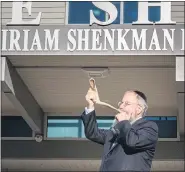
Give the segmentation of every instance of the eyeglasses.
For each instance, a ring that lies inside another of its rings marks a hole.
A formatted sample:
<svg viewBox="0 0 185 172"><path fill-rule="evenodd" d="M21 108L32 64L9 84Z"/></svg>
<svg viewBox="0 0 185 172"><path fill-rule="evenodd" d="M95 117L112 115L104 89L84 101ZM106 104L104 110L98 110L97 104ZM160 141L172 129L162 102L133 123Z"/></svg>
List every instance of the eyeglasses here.
<svg viewBox="0 0 185 172"><path fill-rule="evenodd" d="M118 107L120 107L123 103L124 107L134 104L138 104L136 105L142 106L140 104L136 103L126 102L128 101L124 102L120 101L122 102L118 102Z"/></svg>

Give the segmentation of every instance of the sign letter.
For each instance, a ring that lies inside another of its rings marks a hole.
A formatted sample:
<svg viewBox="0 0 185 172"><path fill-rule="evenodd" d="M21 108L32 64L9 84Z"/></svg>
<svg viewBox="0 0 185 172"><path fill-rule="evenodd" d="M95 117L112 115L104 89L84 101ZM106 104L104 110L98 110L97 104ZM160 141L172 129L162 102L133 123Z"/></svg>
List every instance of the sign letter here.
<svg viewBox="0 0 185 172"><path fill-rule="evenodd" d="M8 22L7 25L22 25L20 26L29 25L39 25L40 23L41 13L40 11L36 19L29 21L23 21L22 16L22 8L26 8L28 11L29 16L31 16L31 8L32 2L30 2L30 1L24 4L22 3L24 2L19 1L21 2L16 1L14 2L12 2L12 20L9 24Z"/></svg>
<svg viewBox="0 0 185 172"><path fill-rule="evenodd" d="M90 25L92 25L94 23L101 25L108 25L112 23L117 17L118 12L116 7L110 2L92 2L94 5L102 10L107 12L109 15L110 16L108 21L102 22L96 19L96 18L93 13L93 10L90 10Z"/></svg>
<svg viewBox="0 0 185 172"><path fill-rule="evenodd" d="M153 22L150 22L148 19L148 11L149 13L148 7L151 6L160 6L161 12L160 21L156 22L156 24L173 24L177 23L173 21L171 19L171 2L154 2L156 3L152 2L138 2L138 21L132 23L135 24L153 24Z"/></svg>

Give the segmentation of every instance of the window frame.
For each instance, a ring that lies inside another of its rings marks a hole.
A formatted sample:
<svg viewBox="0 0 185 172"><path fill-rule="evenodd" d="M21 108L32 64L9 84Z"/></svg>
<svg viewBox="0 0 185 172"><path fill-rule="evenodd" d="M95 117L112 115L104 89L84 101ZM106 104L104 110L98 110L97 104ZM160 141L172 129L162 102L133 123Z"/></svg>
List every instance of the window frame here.
<svg viewBox="0 0 185 172"><path fill-rule="evenodd" d="M35 138L35 133L32 129L32 136L30 137L1 137L1 140L13 140L11 141L16 140L35 140L34 136ZM22 115L14 114L15 115L10 114L0 114L3 116L20 116Z"/></svg>
<svg viewBox="0 0 185 172"><path fill-rule="evenodd" d="M75 119L76 118L80 116L81 114L74 116L75 115L66 114L65 112L65 115L61 114L51 113L46 113L44 116L44 140L83 140L90 141L86 138L64 138L60 137L50 138L47 137L47 121L48 117L53 116L60 116L58 117L64 116L62 117L68 116ZM176 118L177 116L177 138L158 138L158 141L180 141L180 134L179 130L180 132L179 123L179 117L177 114ZM98 116L101 118L106 118L111 117L113 116Z"/></svg>

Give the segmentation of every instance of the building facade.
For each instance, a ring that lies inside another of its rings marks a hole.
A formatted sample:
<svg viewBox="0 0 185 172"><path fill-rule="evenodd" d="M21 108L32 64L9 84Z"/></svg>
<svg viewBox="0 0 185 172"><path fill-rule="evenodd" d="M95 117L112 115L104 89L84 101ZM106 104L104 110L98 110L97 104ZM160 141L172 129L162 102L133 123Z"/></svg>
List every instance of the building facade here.
<svg viewBox="0 0 185 172"><path fill-rule="evenodd" d="M88 78L95 77L101 99L116 106L118 101L122 98L124 92L130 89L137 89L142 91L147 95L149 108L146 119L155 121L159 127L159 140L152 169L155 171L170 170L184 171L184 82L181 70L179 70L184 62L183 40L184 34L184 2L170 2L170 8L171 22L154 24L148 23L132 24L140 18L140 2L111 2L117 10L117 16L112 24L104 26L91 25L90 9L98 21L105 22L110 20L111 16L92 2L34 2L29 3L15 2L1 2L2 40L2 53L1 57L2 67L1 91L2 99L1 131L2 141L2 168L6 170L53 170L91 171L99 169L102 147L89 141L85 137L80 116L86 106L85 95L89 87ZM109 128L114 118L115 111L101 106L96 106L99 128ZM164 18L161 6L151 2L148 8L148 22L158 22ZM130 34L143 33L143 29L148 30L145 44L147 51L143 47L137 49L137 42L134 48L130 42L133 38ZM162 29L170 29L176 35L174 49L165 51L166 47L171 47L169 36L166 45L162 40ZM125 38L128 42L128 50L123 51L121 45L126 49L126 43L119 43L119 30L124 28L130 30ZM157 50L154 34L155 27L159 36L160 50ZM93 45L98 39L100 44ZM99 32L99 39L97 35L96 28ZM50 35L54 34L53 40ZM60 43L55 42L59 39ZM149 51L154 46L155 48Z"/></svg>

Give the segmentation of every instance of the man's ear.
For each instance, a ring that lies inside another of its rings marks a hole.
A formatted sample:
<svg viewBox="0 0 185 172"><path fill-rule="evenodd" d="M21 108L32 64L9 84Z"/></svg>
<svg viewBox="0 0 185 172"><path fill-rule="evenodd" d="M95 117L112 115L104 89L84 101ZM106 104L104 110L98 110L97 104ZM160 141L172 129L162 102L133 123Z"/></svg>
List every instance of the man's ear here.
<svg viewBox="0 0 185 172"><path fill-rule="evenodd" d="M141 106L138 105L137 110L137 114L141 114L142 110L143 110Z"/></svg>

